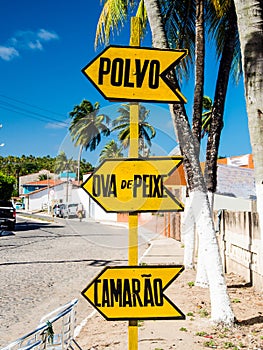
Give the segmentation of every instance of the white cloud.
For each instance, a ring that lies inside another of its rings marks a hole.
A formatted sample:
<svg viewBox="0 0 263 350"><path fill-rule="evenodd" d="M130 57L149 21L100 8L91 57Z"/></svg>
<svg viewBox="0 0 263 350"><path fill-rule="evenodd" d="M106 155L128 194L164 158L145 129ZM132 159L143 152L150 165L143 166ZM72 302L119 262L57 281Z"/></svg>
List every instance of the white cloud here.
<svg viewBox="0 0 263 350"><path fill-rule="evenodd" d="M43 50L43 45L39 42L41 41L37 40L34 42L28 42L28 47L31 49L36 50L34 49Z"/></svg>
<svg viewBox="0 0 263 350"><path fill-rule="evenodd" d="M51 123L51 122L46 124L45 127L47 129L64 129L69 127L69 122L68 124L66 120L65 122L57 122Z"/></svg>
<svg viewBox="0 0 263 350"><path fill-rule="evenodd" d="M14 36L7 40L8 45L0 46L0 57L4 60L8 61L19 55L19 52L25 50L44 50L43 43L53 40L58 40L59 36L54 32L49 31L44 29L40 29L36 31L17 31Z"/></svg>
<svg viewBox="0 0 263 350"><path fill-rule="evenodd" d="M13 47L10 47L0 46L0 58L1 58L6 61L10 61L12 59L17 56L19 56L19 52Z"/></svg>
<svg viewBox="0 0 263 350"><path fill-rule="evenodd" d="M58 35L56 33L48 31L44 29L40 29L37 34L38 37L44 41L56 40L59 39Z"/></svg>

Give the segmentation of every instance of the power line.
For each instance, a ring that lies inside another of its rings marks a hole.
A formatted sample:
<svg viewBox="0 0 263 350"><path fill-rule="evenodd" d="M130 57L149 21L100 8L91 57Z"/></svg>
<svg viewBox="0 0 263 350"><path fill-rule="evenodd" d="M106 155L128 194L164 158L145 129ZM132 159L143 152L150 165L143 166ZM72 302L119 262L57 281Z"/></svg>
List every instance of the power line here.
<svg viewBox="0 0 263 350"><path fill-rule="evenodd" d="M1 94L0 95L1 96L5 98L21 104L29 106L43 111L54 114L59 116L66 117L63 114L45 109L41 107L31 104L25 102L8 96Z"/></svg>
<svg viewBox="0 0 263 350"><path fill-rule="evenodd" d="M13 112L18 113L27 117L38 120L44 122L52 122L56 125L60 126L61 127L68 128L69 124L63 121L47 116L43 114L26 109L15 105L5 101L1 101L0 99L0 108Z"/></svg>

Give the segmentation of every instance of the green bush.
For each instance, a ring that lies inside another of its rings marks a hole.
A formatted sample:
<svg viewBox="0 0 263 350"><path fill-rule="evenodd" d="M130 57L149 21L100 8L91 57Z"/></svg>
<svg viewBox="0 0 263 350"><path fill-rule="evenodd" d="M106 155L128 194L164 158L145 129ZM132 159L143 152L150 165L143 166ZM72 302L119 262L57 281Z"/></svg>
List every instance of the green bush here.
<svg viewBox="0 0 263 350"><path fill-rule="evenodd" d="M15 185L16 182L15 177L6 175L0 172L0 200L7 200L11 199L12 195L14 191Z"/></svg>

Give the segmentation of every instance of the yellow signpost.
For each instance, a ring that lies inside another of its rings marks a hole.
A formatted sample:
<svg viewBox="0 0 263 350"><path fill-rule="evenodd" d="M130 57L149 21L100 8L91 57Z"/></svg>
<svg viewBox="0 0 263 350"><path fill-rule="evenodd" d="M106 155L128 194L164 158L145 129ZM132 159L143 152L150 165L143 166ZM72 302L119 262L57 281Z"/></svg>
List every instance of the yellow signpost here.
<svg viewBox="0 0 263 350"><path fill-rule="evenodd" d="M138 158L139 144L139 106L138 102L132 102L130 105L130 141L129 158ZM129 213L129 239L128 260L129 266L134 266L138 265L138 213ZM129 320L128 331L128 350L138 350L138 320ZM140 19L136 17L131 17L131 27L130 46L140 46L140 36L139 34L141 31Z"/></svg>
<svg viewBox="0 0 263 350"><path fill-rule="evenodd" d="M110 46L85 67L82 71L107 100L137 101L130 103L130 141L129 158L125 160L119 159L105 161L81 187L100 205L108 212L129 212L129 234L128 267L119 267L105 268L88 286L81 294L107 319L129 320L128 335L128 350L138 350L138 319L185 319L184 314L164 295L164 291L183 270L183 266L166 266L138 267L138 212L149 211L183 211L183 205L165 186L165 181L171 173L181 165L183 157L164 157L145 159L138 159L139 139L139 106L138 101L159 102L185 103L186 99L178 89L173 89L169 84L166 74L187 54L187 50L164 50L140 48L140 19L132 16L130 47L120 47Z"/></svg>
<svg viewBox="0 0 263 350"><path fill-rule="evenodd" d="M174 102L186 103L186 99L178 89L172 89L166 76L167 72L171 71L187 53L187 50L169 50L137 47L109 46L84 68L82 71L105 98L109 100L120 100L120 96L122 101L147 101L168 103Z"/></svg>
<svg viewBox="0 0 263 350"><path fill-rule="evenodd" d="M129 266L127 267L107 267L83 290L82 295L108 320L144 320L148 319L152 320L163 319L185 319L185 315L173 303L164 293L165 289L176 279L183 270L183 266L153 266L149 267Z"/></svg>
<svg viewBox="0 0 263 350"><path fill-rule="evenodd" d="M183 157L179 156L173 157L155 157L147 159L135 159L131 158L125 159L109 159L103 162L87 180L82 185L83 189L107 212L132 212L183 211L184 207L182 203L165 187L164 183L174 171L182 165ZM183 185L179 182L178 185Z"/></svg>

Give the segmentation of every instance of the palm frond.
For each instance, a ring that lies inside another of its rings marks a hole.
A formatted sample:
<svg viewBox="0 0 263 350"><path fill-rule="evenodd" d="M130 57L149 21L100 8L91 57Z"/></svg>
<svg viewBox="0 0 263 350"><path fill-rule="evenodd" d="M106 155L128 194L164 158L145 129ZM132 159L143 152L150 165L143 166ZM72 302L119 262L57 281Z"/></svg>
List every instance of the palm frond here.
<svg viewBox="0 0 263 350"><path fill-rule="evenodd" d="M140 36L142 39L145 35L147 24L147 14L144 2L144 0L140 0L136 14L136 17L140 18L141 28Z"/></svg>
<svg viewBox="0 0 263 350"><path fill-rule="evenodd" d="M226 31L231 20L230 11L233 11L233 0L213 0L210 5L207 9L206 19L208 24L207 28L208 30L208 36L210 40L214 40L216 43L216 51L217 59L219 60L222 54L226 39ZM239 37L238 33L238 29L236 25L235 37L234 38L235 43L234 54L231 69L232 76L236 82L239 80L242 72L241 58Z"/></svg>
<svg viewBox="0 0 263 350"><path fill-rule="evenodd" d="M103 8L101 14L99 18L96 31L95 42L95 48L100 44L104 45L108 45L111 34L114 34L114 29L118 33L119 26L123 27L125 21L127 17L127 0L105 0Z"/></svg>
<svg viewBox="0 0 263 350"><path fill-rule="evenodd" d="M177 70L178 78L181 80L183 76L188 79L189 74L189 70L191 66L194 61L195 53L195 2L191 0L179 1L173 1L159 0L161 8L161 13L170 48L176 49L187 48L188 50L188 54L184 60L183 59L178 67L177 65Z"/></svg>

